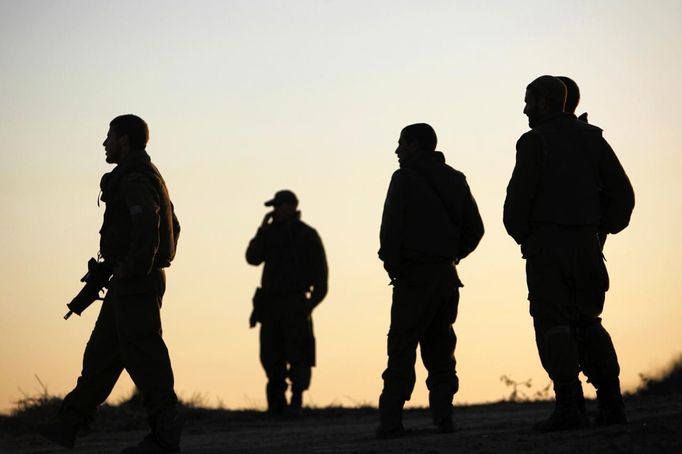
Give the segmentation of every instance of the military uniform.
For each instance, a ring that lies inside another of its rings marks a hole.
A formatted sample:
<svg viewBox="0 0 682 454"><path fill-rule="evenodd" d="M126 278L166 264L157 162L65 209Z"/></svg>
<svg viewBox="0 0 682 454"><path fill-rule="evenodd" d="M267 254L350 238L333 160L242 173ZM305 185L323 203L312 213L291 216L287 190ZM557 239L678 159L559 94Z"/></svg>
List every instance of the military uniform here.
<svg viewBox="0 0 682 454"><path fill-rule="evenodd" d="M114 271L96 323L85 351L81 375L74 390L66 396L60 411L60 419L76 426L82 426L90 419L98 405L106 400L123 369L127 371L142 395L156 441L165 448L176 449L179 440L173 427L177 400L173 387L173 374L167 349L162 337L160 310L166 283L164 269L169 266L174 256L180 228L163 179L144 149L131 152L112 172L104 175L101 184L101 200L107 203L101 230L100 253Z"/></svg>
<svg viewBox="0 0 682 454"><path fill-rule="evenodd" d="M266 390L268 409L273 412L281 412L286 405L287 377L291 383L292 399L300 399L301 393L309 388L311 377L311 369L315 364L315 342L311 314L312 310L323 300L327 292L328 271L325 253L321 240L315 229L296 218L289 220L281 220L259 228L256 235L250 242L246 252L247 263L254 265L264 263L256 317L261 324L260 335L260 360L268 379ZM293 406L301 406L299 401Z"/></svg>
<svg viewBox="0 0 682 454"><path fill-rule="evenodd" d="M609 285L608 275L602 256L600 234L619 232L628 225L634 205L634 194L630 183L618 159L598 128L578 120L572 114L562 113L549 116L520 138L517 144L516 165L509 183L504 208L504 223L508 232L520 245L525 260L531 316L534 320L537 346L543 366L554 383L558 406L565 400L582 400L582 391L578 378L580 368L597 389L601 403L620 400L619 365L612 342L599 317Z"/></svg>
<svg viewBox="0 0 682 454"><path fill-rule="evenodd" d="M454 355L456 336L452 327L456 318L461 284L454 265L475 249L484 233L483 224L476 204L463 174L448 166L441 152L425 152L409 162L401 164L401 168L393 174L386 198L381 225L379 257L392 280L393 290L390 327L387 342L388 364L382 375L384 383L380 401L381 432L402 431L401 411L405 401L410 399L415 383L414 367L417 346L421 346L421 356L428 373L427 384L432 415L435 424L445 430L451 425L451 413L452 399L459 386Z"/></svg>

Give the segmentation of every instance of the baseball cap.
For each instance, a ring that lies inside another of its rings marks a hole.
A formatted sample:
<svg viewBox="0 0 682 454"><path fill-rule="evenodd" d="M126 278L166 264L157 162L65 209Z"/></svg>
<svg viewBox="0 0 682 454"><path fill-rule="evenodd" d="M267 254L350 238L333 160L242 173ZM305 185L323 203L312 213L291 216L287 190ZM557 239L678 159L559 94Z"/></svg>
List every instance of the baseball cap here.
<svg viewBox="0 0 682 454"><path fill-rule="evenodd" d="M283 204L298 205L298 200L296 196L292 191L288 190L281 190L276 192L274 198L265 202L264 205L267 206L279 206Z"/></svg>

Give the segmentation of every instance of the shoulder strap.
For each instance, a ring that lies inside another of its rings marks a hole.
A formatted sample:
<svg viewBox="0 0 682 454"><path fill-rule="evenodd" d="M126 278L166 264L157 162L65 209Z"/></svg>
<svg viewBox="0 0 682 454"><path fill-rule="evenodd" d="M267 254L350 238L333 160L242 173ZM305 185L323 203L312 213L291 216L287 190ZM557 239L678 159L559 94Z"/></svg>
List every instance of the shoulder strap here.
<svg viewBox="0 0 682 454"><path fill-rule="evenodd" d="M418 175L425 181L440 202L447 215L450 219L453 225L453 226L457 226L459 223L453 214L449 209L445 201L437 187L431 179L417 167L410 167L410 170L414 171Z"/></svg>

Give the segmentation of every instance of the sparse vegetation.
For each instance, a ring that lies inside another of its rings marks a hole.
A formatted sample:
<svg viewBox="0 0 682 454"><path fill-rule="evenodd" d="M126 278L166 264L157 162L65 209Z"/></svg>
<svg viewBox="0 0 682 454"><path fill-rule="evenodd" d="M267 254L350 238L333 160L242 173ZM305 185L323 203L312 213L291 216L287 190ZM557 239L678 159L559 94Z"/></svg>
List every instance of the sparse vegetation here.
<svg viewBox="0 0 682 454"><path fill-rule="evenodd" d="M665 395L678 394L682 393L682 354L678 354L676 358L660 373L653 377L640 373L640 377L641 383L633 394L641 396L650 395Z"/></svg>
<svg viewBox="0 0 682 454"><path fill-rule="evenodd" d="M0 432L15 434L20 434L32 431L36 424L51 419L57 414L62 401L62 397L49 394L47 385L36 376L40 390L35 396L22 392L22 397L15 402L15 407L8 416L0 415ZM114 405L106 404L101 406L90 428L93 431L142 430L147 427L146 415L140 393L136 389L131 394ZM260 410L228 410L220 400L218 408L208 408L208 397L201 393L195 393L186 399L181 399L180 405L187 420L199 420L208 424L246 423L255 419L268 417ZM660 373L653 376L640 374L641 384L631 395L638 396L682 394L682 354L680 354ZM534 391L532 380L518 381L507 375L502 375L499 380L511 391L503 400L507 402L525 402L550 400L551 383ZM349 414L366 415L376 411L375 407L365 402L358 402L348 398L354 405L351 409L340 404L322 408L312 405L304 409L303 417L328 417L345 416Z"/></svg>
<svg viewBox="0 0 682 454"><path fill-rule="evenodd" d="M508 388L512 388L510 393L506 398L502 399L509 402L523 402L545 400L551 399L550 398L551 381L544 387L531 393L532 383L532 378L525 381L517 381L506 375L502 375L500 379Z"/></svg>

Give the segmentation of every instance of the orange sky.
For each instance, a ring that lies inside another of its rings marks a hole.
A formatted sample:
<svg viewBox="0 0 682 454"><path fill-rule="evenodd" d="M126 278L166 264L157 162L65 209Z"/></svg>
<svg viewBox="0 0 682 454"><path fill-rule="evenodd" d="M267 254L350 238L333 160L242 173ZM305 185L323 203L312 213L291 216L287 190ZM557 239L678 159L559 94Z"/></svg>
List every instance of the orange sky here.
<svg viewBox="0 0 682 454"><path fill-rule="evenodd" d="M402 126L419 121L433 124L448 162L466 174L487 228L480 248L458 268L464 284L457 323L460 402L496 401L510 392L498 378L504 373L519 381L531 378L536 390L548 383L537 358L527 306L523 262L515 242L506 235L501 220L504 191L514 163L514 142L528 127L522 112L525 84L540 74L566 74L579 82L583 96L579 111L589 111L591 121L602 127L635 186L637 203L630 228L608 241L606 252L612 285L603 316L621 359L623 385L635 387L640 374L658 370L680 351L682 249L677 239L682 226L681 194L680 68L682 8L677 1L656 1L656 8L636 2L551 2L372 2L159 2L24 1L6 4L0 22L0 100L0 276L0 411L8 411L16 399L39 390L35 374L57 395L72 389L97 309L63 322L66 303L75 295L88 258L96 253L103 207L95 205L101 173L109 171L101 145L111 118L130 111L146 118L152 132L148 150L166 177L183 229L177 257L169 271L162 318L181 397L201 393L211 406L263 407L265 378L258 362L257 331L248 329L250 299L261 270L247 265L243 253L265 210L261 203L284 186L298 193L304 220L319 230L327 250L330 268L330 294L315 313L319 358L306 404L376 404L381 385L391 288L376 256L382 203L390 176L397 164L393 151ZM412 405L428 403L420 365ZM129 393L129 379L122 379L112 398Z"/></svg>

